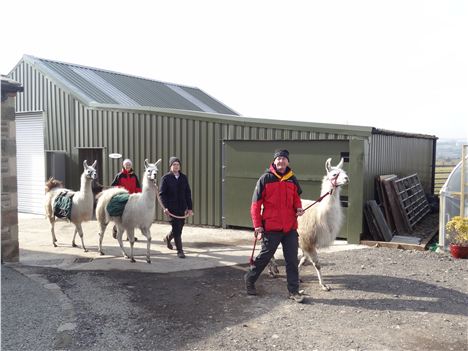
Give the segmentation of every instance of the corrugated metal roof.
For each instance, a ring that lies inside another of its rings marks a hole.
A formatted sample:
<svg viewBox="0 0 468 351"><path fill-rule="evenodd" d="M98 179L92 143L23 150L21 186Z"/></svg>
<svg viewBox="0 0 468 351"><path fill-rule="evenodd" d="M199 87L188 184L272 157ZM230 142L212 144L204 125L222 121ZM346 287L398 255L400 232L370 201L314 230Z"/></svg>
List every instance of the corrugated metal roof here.
<svg viewBox="0 0 468 351"><path fill-rule="evenodd" d="M64 85L73 94L77 95L87 105L97 105L102 104L128 108L137 107L152 107L225 114L230 115L240 115L233 110L204 92L198 88L183 86L105 70L61 62L24 55L23 59L29 62Z"/></svg>

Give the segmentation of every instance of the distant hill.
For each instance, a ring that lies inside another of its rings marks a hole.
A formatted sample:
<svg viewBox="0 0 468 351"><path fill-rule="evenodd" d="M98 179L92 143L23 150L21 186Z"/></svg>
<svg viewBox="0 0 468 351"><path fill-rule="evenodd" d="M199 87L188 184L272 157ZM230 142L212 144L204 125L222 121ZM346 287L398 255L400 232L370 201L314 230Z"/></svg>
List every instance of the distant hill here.
<svg viewBox="0 0 468 351"><path fill-rule="evenodd" d="M461 159L462 147L463 144L468 144L468 140L462 139L440 139L437 141L436 152L436 158L437 162L442 162L457 163Z"/></svg>

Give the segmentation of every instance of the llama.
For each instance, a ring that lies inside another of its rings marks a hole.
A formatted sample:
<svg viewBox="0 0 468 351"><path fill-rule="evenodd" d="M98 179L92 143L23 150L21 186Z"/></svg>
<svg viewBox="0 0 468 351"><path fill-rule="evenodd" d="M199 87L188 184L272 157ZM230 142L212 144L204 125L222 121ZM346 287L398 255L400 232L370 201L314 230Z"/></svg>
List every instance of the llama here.
<svg viewBox="0 0 468 351"><path fill-rule="evenodd" d="M83 237L82 222L88 221L92 219L93 212L94 198L92 190L92 181L97 178L96 168L97 160L89 167L85 159L83 163L84 170L81 176L81 181L80 190L76 192L62 187L62 182L52 177L46 182L45 211L50 224L53 246L57 247L56 241L55 228L56 215L54 211L54 206L58 197L64 195L72 198L71 214L69 219L75 226L74 234L72 244L73 247L78 247L75 243L76 233L80 235L83 250L86 252L88 251L85 246Z"/></svg>
<svg viewBox="0 0 468 351"><path fill-rule="evenodd" d="M322 279L320 262L318 261L317 249L329 247L334 241L343 223L343 213L340 204L340 194L341 190L340 186L347 184L349 179L346 173L342 168L344 162L343 158L336 167L331 167L331 157L325 162L325 168L327 173L322 180L321 192L322 200L315 204L315 201L307 200L302 200L303 209L307 209L302 216L298 217L298 223L299 245L303 253L299 263L300 269L308 259L313 264L316 270L320 286L324 291L329 291L330 287L324 284ZM276 263L273 258L269 266L269 272L271 276L275 276L278 272Z"/></svg>
<svg viewBox="0 0 468 351"><path fill-rule="evenodd" d="M117 229L117 238L124 257L129 258L131 262L135 262L133 252L133 248L135 240L134 235L135 228L139 228L144 236L147 238L147 249L146 262L151 263L150 255L151 237L150 228L153 222L155 210L155 206L157 191L156 178L158 171L158 167L161 162L160 158L155 164L150 164L146 158L145 163L145 172L142 178L143 182L142 192L129 195L128 200L123 211L122 216L110 216L107 209L107 205L115 195L128 193L126 189L118 188L112 188L105 190L99 194L96 210L96 217L100 227L99 238L99 254L104 255L102 248L102 242L107 224L111 221L115 222ZM124 231L127 231L127 236L130 243L130 256L128 256L123 246L122 238Z"/></svg>

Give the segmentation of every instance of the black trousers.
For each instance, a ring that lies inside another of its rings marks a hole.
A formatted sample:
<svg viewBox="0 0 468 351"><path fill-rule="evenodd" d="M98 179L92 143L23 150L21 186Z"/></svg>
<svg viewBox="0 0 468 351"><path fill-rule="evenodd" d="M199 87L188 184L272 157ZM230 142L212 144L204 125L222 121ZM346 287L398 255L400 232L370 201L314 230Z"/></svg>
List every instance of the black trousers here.
<svg viewBox="0 0 468 351"><path fill-rule="evenodd" d="M277 232L264 232L261 250L255 259L254 263L250 268L246 275L246 280L252 283L256 281L275 253L279 244L282 244L284 259L285 259L288 291L291 293L297 293L299 289L298 258L298 234L296 230L293 230L287 233Z"/></svg>
<svg viewBox="0 0 468 351"><path fill-rule="evenodd" d="M174 239L175 245L178 252L179 252L183 251L182 236L182 231L185 223L185 219L173 218L175 217L170 216L171 231L168 235L169 240L170 240ZM182 213L178 211L171 211L174 215L183 216L185 212L184 210Z"/></svg>

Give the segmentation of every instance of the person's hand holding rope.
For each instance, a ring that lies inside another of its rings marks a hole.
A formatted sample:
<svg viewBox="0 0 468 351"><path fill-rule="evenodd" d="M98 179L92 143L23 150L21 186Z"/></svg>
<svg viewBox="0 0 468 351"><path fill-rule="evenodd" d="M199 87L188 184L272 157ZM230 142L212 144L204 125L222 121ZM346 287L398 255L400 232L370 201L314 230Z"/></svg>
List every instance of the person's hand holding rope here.
<svg viewBox="0 0 468 351"><path fill-rule="evenodd" d="M263 238L264 228L262 227L258 227L254 229L254 235L257 241L261 240Z"/></svg>

